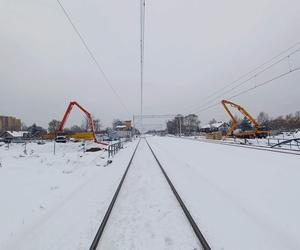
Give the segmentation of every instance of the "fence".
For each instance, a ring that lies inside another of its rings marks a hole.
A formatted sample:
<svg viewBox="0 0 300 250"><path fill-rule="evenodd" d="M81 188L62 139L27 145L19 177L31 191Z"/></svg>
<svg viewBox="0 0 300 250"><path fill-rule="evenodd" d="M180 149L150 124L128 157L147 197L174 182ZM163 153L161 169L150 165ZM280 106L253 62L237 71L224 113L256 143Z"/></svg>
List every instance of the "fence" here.
<svg viewBox="0 0 300 250"><path fill-rule="evenodd" d="M277 143L270 144L270 140L268 138L268 145L272 147L272 148L275 147L280 147L286 145L288 146L288 144L291 150L294 147L298 147L296 148L300 149L300 138L292 138L294 139L284 140L277 139Z"/></svg>
<svg viewBox="0 0 300 250"><path fill-rule="evenodd" d="M119 141L120 142L114 143L108 146L108 156L109 158L114 156L122 147L123 149L123 142Z"/></svg>
<svg viewBox="0 0 300 250"><path fill-rule="evenodd" d="M239 143L243 142L245 144L250 144L263 146L274 147L284 147L286 148L299 150L300 148L300 138L285 139L277 138L258 139L240 139L234 138L233 141L235 143Z"/></svg>

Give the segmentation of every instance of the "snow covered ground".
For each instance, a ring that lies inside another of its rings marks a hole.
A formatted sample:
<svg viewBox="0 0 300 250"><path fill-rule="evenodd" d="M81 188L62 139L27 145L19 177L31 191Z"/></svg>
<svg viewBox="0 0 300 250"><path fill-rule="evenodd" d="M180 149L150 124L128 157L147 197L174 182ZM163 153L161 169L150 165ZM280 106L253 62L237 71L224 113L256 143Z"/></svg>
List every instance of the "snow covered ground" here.
<svg viewBox="0 0 300 250"><path fill-rule="evenodd" d="M25 147L21 144L12 144L9 149L5 146L0 146L0 195L1 199L0 212L0 249L10 250L15 249L29 250L52 249L88 249L93 239L113 194L118 184L133 151L137 141L125 144L125 148L114 157L113 163L105 167L107 160L107 152L102 151L91 153L84 153L80 143L56 144L56 154L53 156L53 142L42 145L31 143L27 145L27 155L23 152Z"/></svg>
<svg viewBox="0 0 300 250"><path fill-rule="evenodd" d="M288 155L272 152L267 152L207 143L194 140L166 137L149 137L148 140L193 216L213 249L252 250L300 249L300 232L299 228L300 218L300 181L300 157L295 155Z"/></svg>
<svg viewBox="0 0 300 250"><path fill-rule="evenodd" d="M176 138L156 137L146 137L207 240L213 249L244 250L263 250L300 249L300 199L300 156L290 155L229 146ZM113 159L113 163L107 166L107 152L84 153L82 145L77 143L56 144L56 154L53 156L53 142L42 145L32 143L27 145L27 155L22 144L13 144L9 148L0 145L0 223L0 249L9 250L21 249L28 250L88 249L93 239L136 145L137 141L127 144ZM142 140L120 193L99 245L99 249L119 250L146 249L200 249L194 235L144 141Z"/></svg>

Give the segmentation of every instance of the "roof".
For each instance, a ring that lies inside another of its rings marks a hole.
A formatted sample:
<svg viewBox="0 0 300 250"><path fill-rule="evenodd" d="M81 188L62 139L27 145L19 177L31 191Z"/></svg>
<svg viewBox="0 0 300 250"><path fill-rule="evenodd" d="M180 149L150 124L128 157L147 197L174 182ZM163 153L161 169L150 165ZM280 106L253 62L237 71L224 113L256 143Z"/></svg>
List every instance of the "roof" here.
<svg viewBox="0 0 300 250"><path fill-rule="evenodd" d="M126 125L119 125L117 126L115 127L117 128L126 128Z"/></svg>
<svg viewBox="0 0 300 250"><path fill-rule="evenodd" d="M222 121L219 122L211 124L208 124L201 127L203 129L218 128L219 128L225 124L228 124L226 122Z"/></svg>
<svg viewBox="0 0 300 250"><path fill-rule="evenodd" d="M200 127L203 129L209 129L210 127L210 125L208 124Z"/></svg>
<svg viewBox="0 0 300 250"><path fill-rule="evenodd" d="M13 137L23 137L24 135L25 134L29 132L26 131L6 131L6 133L7 133Z"/></svg>
<svg viewBox="0 0 300 250"><path fill-rule="evenodd" d="M221 121L216 123L211 124L211 127L214 128L218 128L225 124L227 122Z"/></svg>

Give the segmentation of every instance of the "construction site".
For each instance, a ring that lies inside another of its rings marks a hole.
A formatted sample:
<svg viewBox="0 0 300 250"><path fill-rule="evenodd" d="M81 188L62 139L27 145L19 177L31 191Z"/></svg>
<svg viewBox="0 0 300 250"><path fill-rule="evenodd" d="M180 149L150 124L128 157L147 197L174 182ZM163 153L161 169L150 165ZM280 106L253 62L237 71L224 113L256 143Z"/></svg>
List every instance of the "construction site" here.
<svg viewBox="0 0 300 250"><path fill-rule="evenodd" d="M192 0L152 1L30 0L26 2L4 0L0 17L2 67L0 74L2 96L0 100L0 250L175 250L265 250L300 249L299 213L300 177L300 48L299 17L300 3L290 0L278 3L270 0L202 2Z"/></svg>

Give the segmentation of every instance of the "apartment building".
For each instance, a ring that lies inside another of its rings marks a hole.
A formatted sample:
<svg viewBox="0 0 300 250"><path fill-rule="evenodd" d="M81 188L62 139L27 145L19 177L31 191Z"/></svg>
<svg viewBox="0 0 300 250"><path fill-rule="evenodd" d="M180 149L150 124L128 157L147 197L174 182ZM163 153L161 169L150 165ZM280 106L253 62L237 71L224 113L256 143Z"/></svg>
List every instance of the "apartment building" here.
<svg viewBox="0 0 300 250"><path fill-rule="evenodd" d="M20 131L21 129L21 120L14 117L8 116L0 116L0 132L9 131Z"/></svg>

